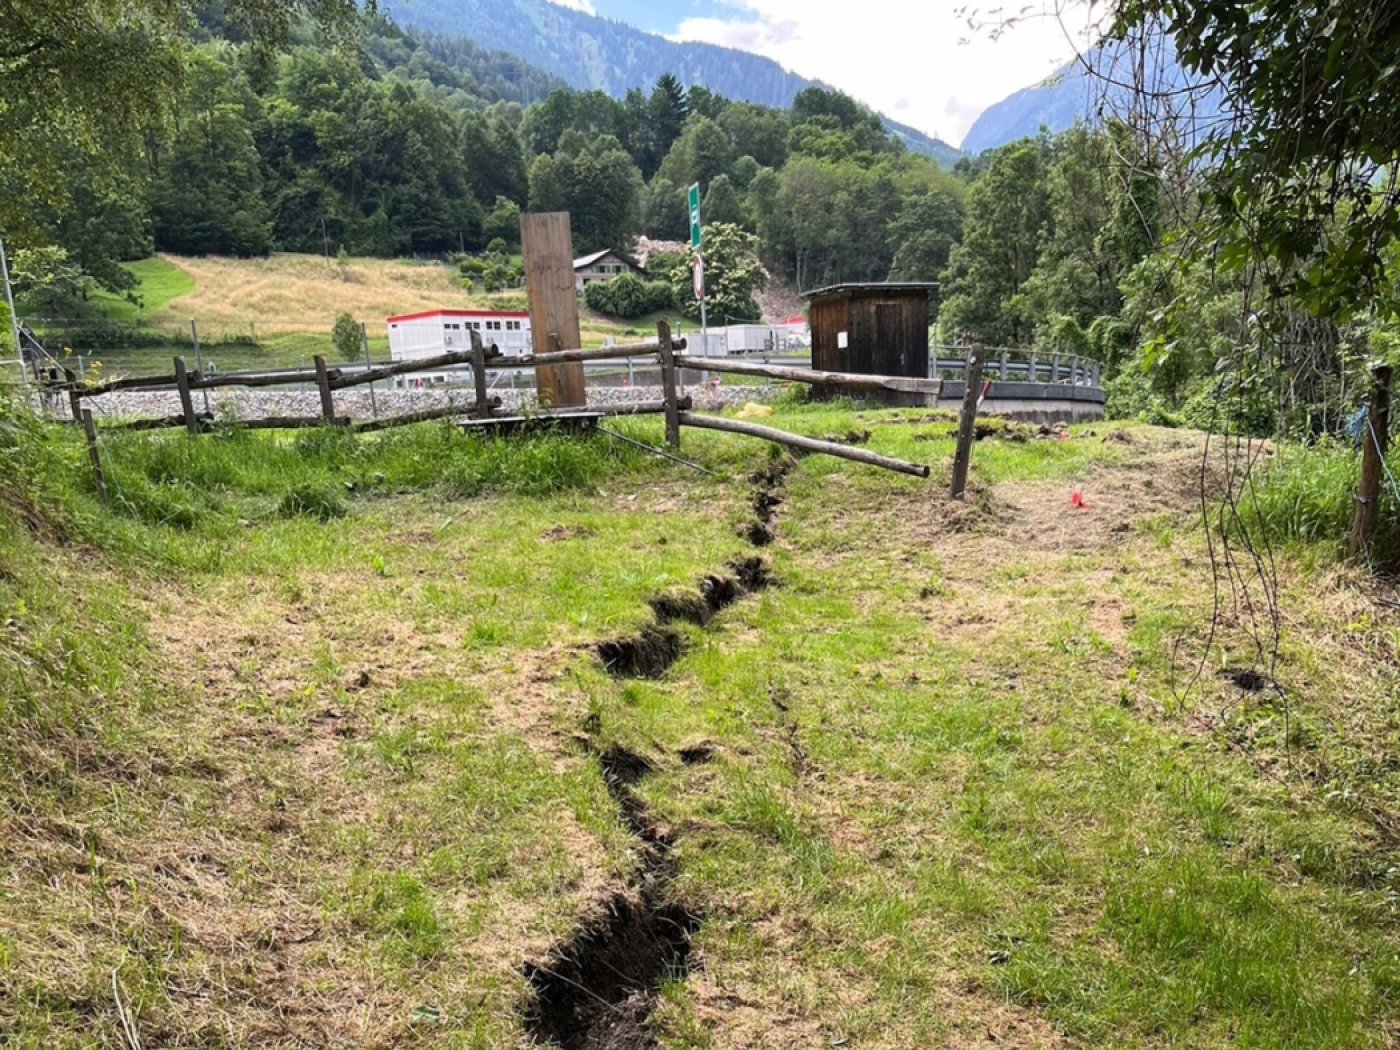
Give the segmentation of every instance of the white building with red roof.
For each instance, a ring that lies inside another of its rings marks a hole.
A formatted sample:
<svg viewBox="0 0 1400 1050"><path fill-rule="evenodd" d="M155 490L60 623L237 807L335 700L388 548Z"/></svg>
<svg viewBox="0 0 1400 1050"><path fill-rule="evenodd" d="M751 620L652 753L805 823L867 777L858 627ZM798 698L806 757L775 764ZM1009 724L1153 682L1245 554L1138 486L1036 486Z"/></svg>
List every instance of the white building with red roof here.
<svg viewBox="0 0 1400 1050"><path fill-rule="evenodd" d="M439 309L386 318L391 357L395 361L424 359L471 348L471 330L477 330L485 346L495 345L506 356L523 356L532 351L530 318L528 312L483 310Z"/></svg>

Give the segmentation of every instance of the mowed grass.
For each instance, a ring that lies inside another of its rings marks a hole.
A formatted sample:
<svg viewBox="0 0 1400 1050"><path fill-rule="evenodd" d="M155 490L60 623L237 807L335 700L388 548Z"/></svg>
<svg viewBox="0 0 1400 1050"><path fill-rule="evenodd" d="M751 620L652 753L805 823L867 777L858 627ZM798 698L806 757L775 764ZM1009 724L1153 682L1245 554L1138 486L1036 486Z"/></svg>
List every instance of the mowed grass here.
<svg viewBox="0 0 1400 1050"><path fill-rule="evenodd" d="M871 449L933 464L927 483L813 456L789 471L770 560L782 584L727 609L659 681L618 681L604 674L590 646L646 622L648 596L694 583L748 549L734 530L752 517L750 473L771 463L766 446L686 430L683 454L717 472L713 478L607 441L482 442L431 425L381 438L133 435L103 440L114 505L92 501L81 447L54 437L50 471L91 553L80 560L14 525L0 543L0 597L12 613L3 643L7 726L0 948L0 1022L19 1046L121 1045L113 982L147 1045L522 1047L523 960L537 959L634 875L638 854L586 744L622 743L658 765L636 791L677 842L677 877L668 892L702 914L695 973L667 982L654 1026L666 1048L833 1046L1383 1047L1395 1043L1400 975L1394 920L1392 716L1395 624L1345 575L1282 564L1289 632L1275 673L1287 691L1247 695L1215 675L1248 659L1240 624L1209 634L1210 572L1191 502L1197 439L1143 428L1075 428L1070 439L979 442L966 506L944 499L952 423L924 412L781 405L774 424L817 436L869 429ZM659 443L659 423L630 423L628 437ZM1197 658L1207 674L1189 696L1178 688ZM703 743L710 760L686 765L677 753ZM1072 485L1081 485L1089 510L1068 509Z"/></svg>
<svg viewBox="0 0 1400 1050"><path fill-rule="evenodd" d="M336 316L345 311L370 326L372 336L383 336L383 320L389 316L441 308L523 310L528 309L523 291L469 294L462 289L456 266L435 262L415 262L355 257L343 267L318 256L276 253L268 257L251 259L168 257L162 260L194 281L194 290L183 294L178 304L150 311L152 321L176 323L192 317L216 330L241 331L251 324L269 334L324 323L328 331ZM604 335L615 336L630 330L654 332L658 314L637 322L623 322L593 314L581 305L584 338L600 344Z"/></svg>
<svg viewBox="0 0 1400 1050"><path fill-rule="evenodd" d="M171 313L165 309L171 303L189 295L194 291L195 281L192 275L169 259L155 256L148 259L122 264L139 282L134 291L140 303L134 303L124 297L102 292L95 293L93 297L115 321L135 321Z"/></svg>
<svg viewBox="0 0 1400 1050"><path fill-rule="evenodd" d="M109 373L140 375L169 373L173 355L193 355L188 332L191 318L197 322L205 361L224 371L309 366L314 355L336 356L329 337L337 315L347 312L366 325L373 360L389 358L386 317L441 308L527 310L524 291L469 295L461 287L456 267L444 263L355 258L342 265L319 256L275 252L270 257L248 259L160 256L126 265L139 279L139 306L122 297L103 295L95 297L112 320L141 323L160 337L150 345L84 350L84 369L94 359ZM654 334L662 313L627 322L595 314L580 303L582 342L599 347L608 336L626 343ZM694 324L670 315L673 331L694 328ZM65 340L61 324L50 337L57 345Z"/></svg>

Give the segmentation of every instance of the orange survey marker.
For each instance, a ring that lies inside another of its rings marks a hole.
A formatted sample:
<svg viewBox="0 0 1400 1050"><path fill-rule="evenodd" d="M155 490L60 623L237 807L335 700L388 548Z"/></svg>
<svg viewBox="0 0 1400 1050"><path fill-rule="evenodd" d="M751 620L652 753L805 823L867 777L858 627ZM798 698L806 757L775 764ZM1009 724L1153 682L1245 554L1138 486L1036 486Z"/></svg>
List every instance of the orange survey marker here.
<svg viewBox="0 0 1400 1050"><path fill-rule="evenodd" d="M1087 505L1083 499L1081 486L1076 484L1073 488L1070 500L1071 507L1077 509L1086 509Z"/></svg>

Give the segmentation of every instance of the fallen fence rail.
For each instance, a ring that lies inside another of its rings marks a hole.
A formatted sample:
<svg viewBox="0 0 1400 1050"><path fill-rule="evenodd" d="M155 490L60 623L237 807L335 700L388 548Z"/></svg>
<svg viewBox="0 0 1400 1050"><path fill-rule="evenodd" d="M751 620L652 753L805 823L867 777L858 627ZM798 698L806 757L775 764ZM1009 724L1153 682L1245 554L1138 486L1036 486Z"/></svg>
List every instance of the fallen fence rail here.
<svg viewBox="0 0 1400 1050"><path fill-rule="evenodd" d="M770 441L809 452L823 454L922 478L928 478L931 467L886 456L863 449L789 433L778 429L729 418L685 412L681 412L678 419L681 426L734 433Z"/></svg>

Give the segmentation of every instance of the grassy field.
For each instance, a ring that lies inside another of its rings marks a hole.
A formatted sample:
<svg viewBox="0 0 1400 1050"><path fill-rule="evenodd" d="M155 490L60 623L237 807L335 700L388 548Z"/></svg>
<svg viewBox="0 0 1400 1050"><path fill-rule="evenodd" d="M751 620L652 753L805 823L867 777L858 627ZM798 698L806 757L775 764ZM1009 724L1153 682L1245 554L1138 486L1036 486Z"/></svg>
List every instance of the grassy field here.
<svg viewBox="0 0 1400 1050"><path fill-rule="evenodd" d="M177 314L179 309L164 310L172 301L189 296L195 289L195 279L189 272L168 259L158 256L124 265L140 282L134 292L140 303L134 303L124 297L98 292L94 296L109 316L118 321L136 321ZM175 319L188 321L188 317Z"/></svg>
<svg viewBox="0 0 1400 1050"><path fill-rule="evenodd" d="M692 917L688 957L662 971L650 1017L633 998L603 1012L640 1041L569 1044L686 1048L866 1047L1384 1048L1400 1041L1400 937L1396 931L1396 612L1373 601L1371 584L1302 549L1276 553L1285 632L1272 685L1236 673L1253 666L1247 609L1228 605L1214 626L1211 560L1199 519L1200 436L1145 428L1075 428L1068 439L979 442L968 503L946 501L950 424L922 413L787 406L773 422L815 436L870 430L869 448L933 464L927 483L816 456L794 463L753 442L686 430L684 455L715 472L702 475L609 440L484 442L430 425L370 441L315 431L293 439L129 435L103 439L113 507L92 500L82 450L58 434L43 447L45 497L7 496L0 539L0 720L0 1028L15 1047L120 1047L123 1011L146 1046L522 1048L551 1030L527 972L653 908ZM596 647L643 631L659 594L678 604L736 558L762 556L777 579L698 625L677 623L679 658L654 678L609 675ZM773 511L777 539L759 551L743 539L759 505ZM628 941L603 961L619 973L647 948ZM660 427L641 420L624 433L658 443Z"/></svg>
<svg viewBox="0 0 1400 1050"><path fill-rule="evenodd" d="M337 315L345 311L367 325L372 355L379 359L389 355L385 317L440 307L526 310L524 292L469 295L461 289L455 268L438 263L355 258L342 267L319 256L278 253L264 259L158 257L127 265L139 278L140 307L121 297L99 296L98 300L112 320L141 323L157 337L142 345L97 349L84 355L83 368L96 359L109 374L114 368L124 374L168 373L172 355L189 352L189 320L197 320L205 359L223 370L304 366L318 353L334 356L329 334ZM624 339L640 333L654 334L660 314L624 324L595 314L580 305L584 345L601 345L606 336ZM61 347L66 337L61 325L50 340ZM691 324L672 317L673 326Z"/></svg>

